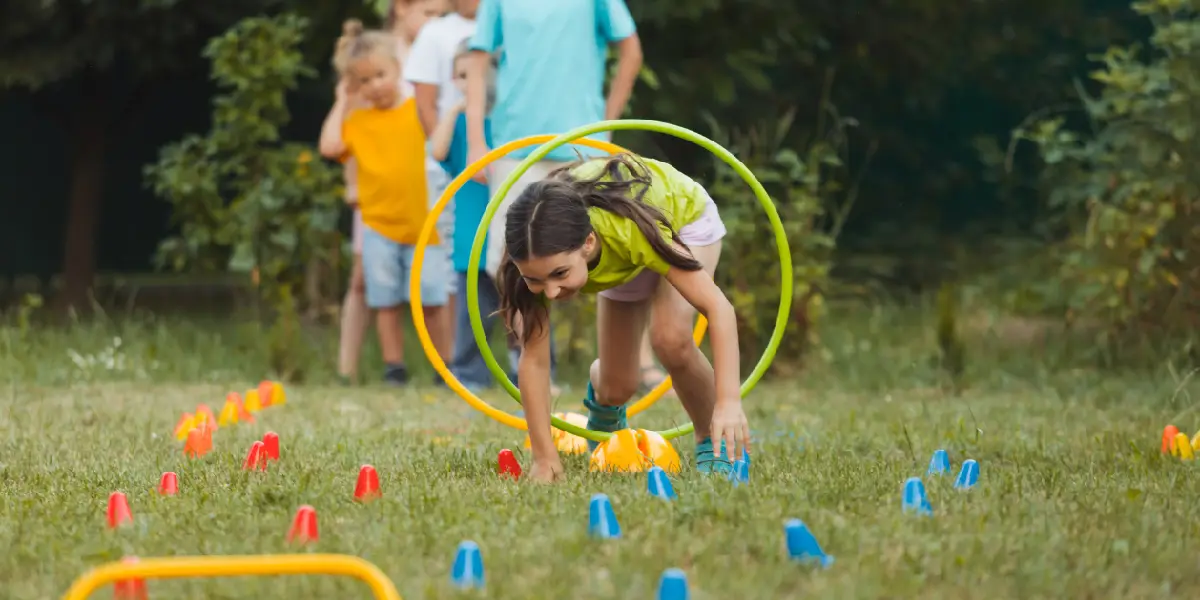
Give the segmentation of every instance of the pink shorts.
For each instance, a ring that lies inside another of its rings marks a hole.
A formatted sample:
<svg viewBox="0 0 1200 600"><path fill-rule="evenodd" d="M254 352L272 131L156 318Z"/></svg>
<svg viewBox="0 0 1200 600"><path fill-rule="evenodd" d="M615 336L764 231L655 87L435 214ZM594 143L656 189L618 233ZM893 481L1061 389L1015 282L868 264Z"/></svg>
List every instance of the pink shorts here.
<svg viewBox="0 0 1200 600"><path fill-rule="evenodd" d="M353 252L357 255L361 255L363 246L363 224L361 212L356 206L353 212L352 236L353 244Z"/></svg>
<svg viewBox="0 0 1200 600"><path fill-rule="evenodd" d="M727 231L720 217L715 202L709 197L704 212L699 219L681 228L678 232L682 241L690 247L700 247L714 244L722 239ZM647 267L631 280L619 286L598 293L599 295L614 301L623 302L635 302L645 300L651 297L657 288L661 276Z"/></svg>

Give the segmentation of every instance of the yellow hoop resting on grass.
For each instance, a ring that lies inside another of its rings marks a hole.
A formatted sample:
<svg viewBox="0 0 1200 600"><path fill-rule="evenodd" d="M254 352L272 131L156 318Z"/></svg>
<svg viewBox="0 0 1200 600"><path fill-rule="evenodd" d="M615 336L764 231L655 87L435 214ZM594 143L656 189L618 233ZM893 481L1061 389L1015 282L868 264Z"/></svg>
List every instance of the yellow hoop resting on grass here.
<svg viewBox="0 0 1200 600"><path fill-rule="evenodd" d="M420 286L425 250L434 231L438 217L461 187L479 172L497 160L516 150L554 140L553 135L536 135L512 141L490 151L478 161L470 165L449 184L428 214L415 247L410 282L410 304L415 328L422 347L428 359L447 384L472 407L499 422L519 430L527 430L527 422L523 419L495 408L469 390L452 374L432 342L424 317ZM672 387L669 376L645 396L630 406L626 414L631 416L642 412L663 396ZM606 432L595 432L572 424L552 416L552 424L562 430L596 441L603 441L612 435ZM579 144L611 153L628 152L624 148L608 142L586 138L578 140ZM703 338L707 321L700 315L693 337L698 345ZM515 399L520 394L505 376L499 379ZM477 231L477 236L486 236L487 226L485 221ZM477 277L469 279L477 284ZM485 349L485 357L491 356Z"/></svg>
<svg viewBox="0 0 1200 600"><path fill-rule="evenodd" d="M758 363L741 386L740 394L743 398L759 381L773 359L785 331L793 294L793 269L787 236L774 205L766 191L750 170L726 149L715 142L690 130L666 122L647 120L612 120L582 126L546 141L520 163L490 200L475 237L467 272L477 274L489 225L508 191L525 172L554 149L572 142L614 153L626 151L617 146L585 137L596 133L619 130L640 130L664 133L695 143L708 150L734 169L751 188L771 223L780 259L780 302L771 337ZM551 136L533 136L498 147L469 167L453 181L428 215L416 247L410 286L410 296L414 322L425 353L448 384L472 406L499 421L518 429L528 429L525 420L495 409L471 393L451 374L431 343L424 321L420 297L420 275L425 247L434 229L437 216L462 185L487 165L515 149L534 144ZM520 394L492 355L478 308L478 276L467 278L466 300L477 345L491 372L514 399L520 402ZM550 421L555 428L598 442L606 442L614 434L581 428L552 416ZM633 415L647 407L670 387L669 377L646 397L631 406L627 414ZM672 439L694 431L693 423L658 433L665 439ZM697 344L702 339L706 321L700 316L694 337Z"/></svg>

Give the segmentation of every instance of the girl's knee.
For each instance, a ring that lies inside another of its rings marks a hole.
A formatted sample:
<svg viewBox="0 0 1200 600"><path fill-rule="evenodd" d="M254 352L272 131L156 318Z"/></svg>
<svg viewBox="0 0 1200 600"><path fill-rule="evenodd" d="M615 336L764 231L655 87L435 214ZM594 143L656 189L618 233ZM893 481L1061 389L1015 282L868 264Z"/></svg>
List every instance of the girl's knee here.
<svg viewBox="0 0 1200 600"><path fill-rule="evenodd" d="M627 403L638 391L638 382L635 373L624 374L620 373L607 373L603 379L601 376L599 360L594 360L589 370L589 374L594 387L596 400L599 404L607 406L618 406Z"/></svg>
<svg viewBox="0 0 1200 600"><path fill-rule="evenodd" d="M696 350L690 329L675 327L660 327L651 329L650 340L651 346L660 363L665 367L669 368L691 358L691 353Z"/></svg>

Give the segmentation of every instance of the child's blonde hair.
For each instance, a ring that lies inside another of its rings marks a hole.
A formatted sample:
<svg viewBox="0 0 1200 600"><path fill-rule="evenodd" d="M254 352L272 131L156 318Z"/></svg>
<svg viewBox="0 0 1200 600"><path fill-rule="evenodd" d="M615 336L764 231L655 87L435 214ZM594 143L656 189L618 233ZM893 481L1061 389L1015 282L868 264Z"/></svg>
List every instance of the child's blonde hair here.
<svg viewBox="0 0 1200 600"><path fill-rule="evenodd" d="M490 113L494 105L496 94L496 87L495 83L497 66L497 55L494 53L489 55L488 68L485 76L486 88L486 106L485 113ZM466 37L458 45L453 60L453 64L457 64L458 60L466 56L472 52L469 45L471 37Z"/></svg>
<svg viewBox="0 0 1200 600"><path fill-rule="evenodd" d="M344 22L342 35L337 41L332 62L334 69L339 76L344 76L352 62L357 59L377 53L381 53L393 60L397 60L396 53L397 42L394 36L386 31L378 30L365 30L361 21L356 19L349 19Z"/></svg>

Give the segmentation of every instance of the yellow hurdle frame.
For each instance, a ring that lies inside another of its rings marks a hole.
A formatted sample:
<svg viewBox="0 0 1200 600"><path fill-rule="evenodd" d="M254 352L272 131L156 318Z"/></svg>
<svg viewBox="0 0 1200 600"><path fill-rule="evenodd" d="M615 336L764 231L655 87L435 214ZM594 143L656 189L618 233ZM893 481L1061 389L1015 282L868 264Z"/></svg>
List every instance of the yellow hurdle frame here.
<svg viewBox="0 0 1200 600"><path fill-rule="evenodd" d="M122 580L267 575L330 575L355 577L367 583L377 600L403 600L392 582L380 569L370 562L358 557L336 554L285 554L279 555L211 556L193 556L137 559L134 563L114 562L99 566L85 573L74 581L63 600L85 600L99 588Z"/></svg>

